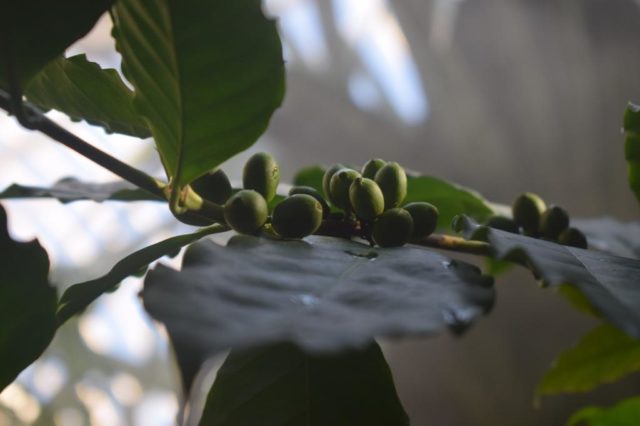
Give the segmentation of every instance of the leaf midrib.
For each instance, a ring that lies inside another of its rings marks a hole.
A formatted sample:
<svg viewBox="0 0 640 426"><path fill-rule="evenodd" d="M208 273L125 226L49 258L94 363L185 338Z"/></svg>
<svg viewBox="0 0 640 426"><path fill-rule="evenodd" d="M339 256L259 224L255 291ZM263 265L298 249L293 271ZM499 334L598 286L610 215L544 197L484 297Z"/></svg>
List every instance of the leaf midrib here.
<svg viewBox="0 0 640 426"><path fill-rule="evenodd" d="M173 182L175 180L180 181L180 177L182 169L182 165L184 153L184 116L183 95L184 91L180 68L180 64L178 60L178 53L176 49L175 30L174 20L172 16L170 3L167 1L167 6L166 10L168 13L167 21L168 20L169 31L167 35L169 39L169 50L172 57L175 70L175 76L177 84L177 94L176 98L179 117L178 123L177 146L177 161L175 171L175 176L170 177Z"/></svg>

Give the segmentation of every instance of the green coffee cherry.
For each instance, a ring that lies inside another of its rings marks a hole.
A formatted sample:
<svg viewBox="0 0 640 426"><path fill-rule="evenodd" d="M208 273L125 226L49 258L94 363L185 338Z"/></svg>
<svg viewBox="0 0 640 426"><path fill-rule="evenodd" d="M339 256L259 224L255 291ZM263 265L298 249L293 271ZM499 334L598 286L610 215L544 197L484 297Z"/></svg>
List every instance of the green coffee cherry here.
<svg viewBox="0 0 640 426"><path fill-rule="evenodd" d="M407 178L404 169L396 162L389 162L378 170L375 176L375 180L382 191L385 202L385 210L399 206L406 196L407 190Z"/></svg>
<svg viewBox="0 0 640 426"><path fill-rule="evenodd" d="M412 239L420 239L430 235L436 230L439 211L435 206L426 202L413 202L404 206L403 209L409 212L413 221L413 230Z"/></svg>
<svg viewBox="0 0 640 426"><path fill-rule="evenodd" d="M268 203L274 198L280 179L280 170L278 165L271 155L264 152L253 154L246 163L243 170L243 188L248 189L255 190L263 196Z"/></svg>
<svg viewBox="0 0 640 426"><path fill-rule="evenodd" d="M349 189L349 196L350 204L353 210L358 217L365 220L371 220L384 212L384 198L382 192L377 184L373 180L366 178L359 177L354 180Z"/></svg>
<svg viewBox="0 0 640 426"><path fill-rule="evenodd" d="M330 187L330 192L333 204L341 208L346 211L351 211L351 206L349 196L349 190L351 185L355 180L356 178L360 177L360 173L354 170L346 168L344 168L334 173L331 178Z"/></svg>
<svg viewBox="0 0 640 426"><path fill-rule="evenodd" d="M515 221L507 217L503 216L496 215L490 217L485 223L485 225L490 227L512 233L519 234L519 228Z"/></svg>
<svg viewBox="0 0 640 426"><path fill-rule="evenodd" d="M375 243L382 247L398 247L403 245L410 241L413 233L413 220L411 214L406 210L399 208L393 208L386 211L376 219L374 223L372 236Z"/></svg>
<svg viewBox="0 0 640 426"><path fill-rule="evenodd" d="M544 238L555 241L561 233L569 227L569 217L566 211L560 207L554 205L549 207L543 214L540 221L540 232Z"/></svg>
<svg viewBox="0 0 640 426"><path fill-rule="evenodd" d="M320 203L322 207L323 213L322 217L327 218L330 212L330 208L327 202L322 196L315 188L308 186L295 186L290 189L288 196L299 194L304 194L309 195L313 197Z"/></svg>
<svg viewBox="0 0 640 426"><path fill-rule="evenodd" d="M387 163L381 159L371 159L364 165L361 171L362 177L370 179L375 179L375 176L379 169L383 167Z"/></svg>
<svg viewBox="0 0 640 426"><path fill-rule="evenodd" d="M575 228L568 228L561 233L558 238L558 242L563 245L570 246L578 248L586 249L588 248L588 244L586 236L579 230Z"/></svg>
<svg viewBox="0 0 640 426"><path fill-rule="evenodd" d="M224 207L224 217L227 224L237 232L245 234L253 234L263 226L267 220L268 212L267 202L261 194L253 190L241 190L232 196L227 202Z"/></svg>
<svg viewBox="0 0 640 426"><path fill-rule="evenodd" d="M323 178L322 185L325 198L333 205L336 205L331 195L331 179L335 173L347 167L341 164L335 164L325 171Z"/></svg>
<svg viewBox="0 0 640 426"><path fill-rule="evenodd" d="M523 229L525 235L536 236L539 234L539 225L541 217L546 209L546 203L536 194L527 192L520 195L515 201L512 207L512 213L514 221Z"/></svg>
<svg viewBox="0 0 640 426"><path fill-rule="evenodd" d="M223 170L217 169L206 174L198 178L191 183L192 189L202 197L202 198L217 204L223 204L228 200L232 193L232 186L227 176Z"/></svg>
<svg viewBox="0 0 640 426"><path fill-rule="evenodd" d="M272 226L276 233L285 238L294 238L298 239L310 235L318 229L322 221L323 208L319 201L311 195L303 194L295 194L282 201L275 207L272 217Z"/></svg>

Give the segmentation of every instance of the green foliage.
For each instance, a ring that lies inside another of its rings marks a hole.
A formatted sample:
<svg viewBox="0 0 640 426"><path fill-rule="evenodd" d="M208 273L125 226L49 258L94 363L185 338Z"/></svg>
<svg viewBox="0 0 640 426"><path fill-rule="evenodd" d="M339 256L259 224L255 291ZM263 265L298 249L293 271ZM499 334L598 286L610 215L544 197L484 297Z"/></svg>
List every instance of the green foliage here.
<svg viewBox="0 0 640 426"><path fill-rule="evenodd" d="M26 243L14 241L8 233L7 217L4 208L0 205L0 249L2 263L0 269L0 358L2 362L0 368L0 391L12 382L22 370L38 358L52 340L56 327L55 311L57 299L56 290L48 283L49 260L46 252L36 240Z"/></svg>
<svg viewBox="0 0 640 426"><path fill-rule="evenodd" d="M41 71L37 74L24 91L28 100L45 111L53 109L63 112L75 120L85 120L91 124L102 126L108 133L115 132L142 138L150 137L150 133L146 123L135 110L133 104L133 93L122 81L115 69L102 69L98 64L88 61L85 55L79 55L68 58L59 57L52 61Z"/></svg>
<svg viewBox="0 0 640 426"><path fill-rule="evenodd" d="M487 241L490 245L496 258L521 264L531 269L535 276L549 285L556 286L569 283L579 289L598 311L612 323L633 337L640 338L640 312L637 308L640 304L640 286L630 284L630 278L640 276L640 260L620 257L598 252L565 246L551 242L513 234L479 225L464 215L455 220L455 229L463 231L466 238Z"/></svg>
<svg viewBox="0 0 640 426"><path fill-rule="evenodd" d="M32 78L51 61L63 53L67 47L90 31L98 19L112 4L114 0L58 0L54 1L44 0L24 0L22 1L3 1L0 7L0 14L3 18L2 27L0 31L0 87L6 89L9 85L6 64L11 63L22 87L26 87Z"/></svg>
<svg viewBox="0 0 640 426"><path fill-rule="evenodd" d="M281 344L274 346L244 351L232 351L217 374L216 381L209 393L200 425L217 426L283 425L334 426L367 425L371 426L408 425L409 421L397 396L390 371L378 345L374 344L364 349L344 353L319 356L309 355L292 345Z"/></svg>
<svg viewBox="0 0 640 426"><path fill-rule="evenodd" d="M589 332L572 348L561 353L554 362L552 367L545 375L538 387L537 392L540 396L561 393L589 391L601 384L613 382L630 373L640 371L640 340L633 339L618 329L604 322Z"/></svg>
<svg viewBox="0 0 640 426"><path fill-rule="evenodd" d="M431 334L447 328L459 333L492 307L495 297L491 279L469 264L455 261L420 247L380 248L349 240L354 237L393 247L412 241L474 254L494 254L488 265L495 275L514 262L530 268L537 279L554 287L580 310L611 321L592 330L575 347L562 353L539 386L538 393L583 392L640 369L640 288L635 284L640 273L638 224L602 223L569 225L569 216L529 192L518 198L513 209L514 220L494 216L497 209L473 191L431 176L407 176L399 164L374 158L362 167L363 181L355 170L333 173L345 166L335 165L326 173L320 166L303 169L296 176L290 199L275 195L280 170L269 154L257 154L246 164L243 190L231 197L231 183L217 165L252 145L265 129L284 95L284 69L281 44L274 21L264 17L261 0L166 0L28 1L3 3L0 36L0 89L23 89L26 99L42 110L55 109L105 129L142 138L153 136L170 183L160 182L87 146L77 151L155 194L151 195L121 182L94 184L66 177L49 188L13 185L0 193L0 198L56 198L64 203L80 200L156 201L171 191L171 209L180 220L193 224L220 222L212 227L159 242L123 258L105 276L69 287L58 304L55 290L48 284L48 257L38 242L18 243L8 235L5 212L0 206L0 242L3 266L0 270L0 391L44 351L57 327L129 276L146 270L148 264L189 244L181 273L160 265L147 275L143 297L146 309L166 325L174 344L186 389L206 356L233 347L210 393L201 425L278 424L339 424L400 425L408 423L375 337ZM123 72L135 90L130 90L114 70L104 69L80 55L64 59L64 49L89 31L101 14L112 7L116 45L123 58ZM636 397L609 409L589 407L573 415L569 423L634 425L640 422L640 402ZM629 103L624 117L625 149L630 186L640 200L640 107ZM72 136L28 107L29 128L40 130L71 147ZM227 230L229 225L241 233L265 232L269 237L235 236L225 247L209 241L195 243L206 235ZM461 214L455 225L468 237L487 241L471 243L450 235L422 238L436 228L447 231L453 217ZM518 235L518 224L529 235L586 248L583 231L595 247L610 254L555 244ZM314 236L304 241L272 240L273 231L289 239L332 228L338 238ZM343 212L331 215L321 193ZM11 110L5 91L0 97L4 109ZM18 85L10 85L8 71L15 71ZM185 190L187 183L209 203ZM476 220L514 233L477 225Z"/></svg>
<svg viewBox="0 0 640 426"><path fill-rule="evenodd" d="M636 396L631 398L625 399L614 406L609 408L589 407L584 408L572 415L566 426L637 426L640 422L640 397Z"/></svg>
<svg viewBox="0 0 640 426"><path fill-rule="evenodd" d="M284 91L284 67L281 44L274 22L264 17L259 0L242 0L232 1L120 0L113 6L115 44L123 59L123 71L135 89L135 105L149 125L167 173L175 185L182 186L210 170L235 154L251 146L265 129L274 110L280 105Z"/></svg>

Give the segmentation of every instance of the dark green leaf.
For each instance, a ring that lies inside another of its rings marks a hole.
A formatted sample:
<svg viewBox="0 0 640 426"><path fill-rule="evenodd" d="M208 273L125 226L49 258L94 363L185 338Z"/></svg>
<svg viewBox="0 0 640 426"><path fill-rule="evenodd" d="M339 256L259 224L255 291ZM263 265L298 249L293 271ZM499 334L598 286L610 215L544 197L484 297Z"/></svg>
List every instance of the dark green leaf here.
<svg viewBox="0 0 640 426"><path fill-rule="evenodd" d="M572 220L571 225L576 227L584 233L588 239L589 247L612 254L625 257L640 258L640 222L628 222L624 223L608 217L594 219L584 219Z"/></svg>
<svg viewBox="0 0 640 426"><path fill-rule="evenodd" d="M610 408L588 407L582 409L572 415L566 426L636 426L640 424L640 397L636 396L622 401Z"/></svg>
<svg viewBox="0 0 640 426"><path fill-rule="evenodd" d="M493 214L493 210L487 201L474 191L438 178L429 176L408 176L408 191L404 204L417 201L423 201L428 202L436 206L439 210L438 229L443 230L450 230L452 220L456 215L465 214L481 222L485 220Z"/></svg>
<svg viewBox="0 0 640 426"><path fill-rule="evenodd" d="M112 4L113 0L23 0L19 1L3 1L0 5L0 16L2 16L2 26L0 26L0 87L8 88L6 61L8 52L12 53L15 70L23 87L43 68L52 60L63 53L66 48L90 31L98 19Z"/></svg>
<svg viewBox="0 0 640 426"><path fill-rule="evenodd" d="M135 88L135 106L148 122L168 175L180 186L188 183L254 143L266 128L273 112L281 103L284 92L284 66L281 43L276 28L275 22L264 17L260 0L209 1L189 0L120 0L114 6L114 34L117 49L123 56L123 70Z"/></svg>
<svg viewBox="0 0 640 426"><path fill-rule="evenodd" d="M114 201L164 201L164 200L125 181L121 181L104 183L96 183L84 182L72 177L67 177L58 181L51 187L39 187L14 184L10 186L0 193L0 199L31 198L55 198L64 203L68 203L76 201L89 200L100 202L109 200Z"/></svg>
<svg viewBox="0 0 640 426"><path fill-rule="evenodd" d="M586 392L601 384L613 382L630 373L640 371L640 341L632 338L609 324L603 323L589 332L572 348L561 353L544 377L538 387L537 393L541 395L575 392Z"/></svg>
<svg viewBox="0 0 640 426"><path fill-rule="evenodd" d="M1 255L0 280L0 391L13 381L21 371L38 358L46 348L52 339L56 329L55 312L57 297L55 288L51 287L48 282L49 260L46 252L36 240L24 243L14 241L8 233L6 212L0 205L0 251Z"/></svg>
<svg viewBox="0 0 640 426"><path fill-rule="evenodd" d="M70 286L61 297L57 312L58 321L60 325L72 316L82 311L102 294L113 289L123 280L129 276L138 274L152 262L166 255L171 255L182 247L192 243L210 234L227 230L219 224L200 230L194 233L173 237L154 244L137 251L120 260L107 274L99 278Z"/></svg>
<svg viewBox="0 0 640 426"><path fill-rule="evenodd" d="M460 332L491 307L495 296L491 278L481 275L477 268L463 262L455 261L427 249L411 246L393 249L381 249L358 243L331 237L310 237L302 241L283 241L247 236L235 236L226 247L207 241L192 245L186 253L181 273L161 265L148 273L142 295L145 307L156 319L165 323L178 353L185 353L193 357L184 376L187 387L196 364L206 356L228 347L241 348L281 342L292 342L311 352L337 351L367 345L377 336L427 335L448 327Z"/></svg>
<svg viewBox="0 0 640 426"><path fill-rule="evenodd" d="M232 351L217 374L216 380L210 391L200 424L206 426L297 425L318 426L350 426L354 425L383 426L400 426L409 424L408 418L398 398L390 371L379 346L374 344L364 349L331 356L310 356L289 343L242 352Z"/></svg>
<svg viewBox="0 0 640 426"><path fill-rule="evenodd" d="M628 167L628 180L630 187L640 202L640 105L629 103L625 111L624 118L625 144L624 148L625 152L625 157Z"/></svg>
<svg viewBox="0 0 640 426"><path fill-rule="evenodd" d="M640 287L637 282L640 275L640 260L615 256L591 250L584 250L481 226L465 216L460 216L456 221L456 229L464 231L465 238L482 240L489 242L497 258L512 261L529 267L535 275L550 285L570 284L579 289L595 308L599 310L607 319L631 336L640 338Z"/></svg>
<svg viewBox="0 0 640 426"><path fill-rule="evenodd" d="M28 100L45 111L55 109L65 113L75 120L85 120L91 124L102 126L108 133L115 132L147 139L150 135L149 129L143 119L135 110L133 104L133 92L124 84L114 69L102 69L98 64L88 61L85 55L78 55L69 58L59 57L50 63L34 77L25 91Z"/></svg>

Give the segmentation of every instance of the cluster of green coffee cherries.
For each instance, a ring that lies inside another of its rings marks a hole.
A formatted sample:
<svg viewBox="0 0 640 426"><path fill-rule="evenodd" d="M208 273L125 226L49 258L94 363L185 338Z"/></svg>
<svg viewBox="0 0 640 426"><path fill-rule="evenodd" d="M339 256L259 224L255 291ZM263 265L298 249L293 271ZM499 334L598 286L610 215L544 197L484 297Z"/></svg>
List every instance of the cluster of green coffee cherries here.
<svg viewBox="0 0 640 426"><path fill-rule="evenodd" d="M243 188L233 195L230 183L223 171L217 170L193 182L192 187L200 196L215 203L223 205L225 223L241 234L254 234L265 228L286 239L299 239L315 233L324 224L340 224L349 229L358 230L357 235L383 247L396 247L428 236L435 230L438 216L437 207L425 202L413 202L400 207L407 194L407 177L403 168L397 163L374 159L366 163L360 172L339 163L329 168L323 176L323 194L309 186L295 186L290 189L288 196L277 204L269 216L269 203L274 199L280 179L280 167L269 153L260 152L250 157L243 168Z"/></svg>
<svg viewBox="0 0 640 426"><path fill-rule="evenodd" d="M544 200L536 194L528 192L517 197L512 205L512 219L502 216L494 216L487 220L486 225L495 228L514 233L518 233L535 238L539 238L569 246L586 249L588 245L585 235L579 230L570 226L570 219L568 213L561 207L554 205L547 206Z"/></svg>

